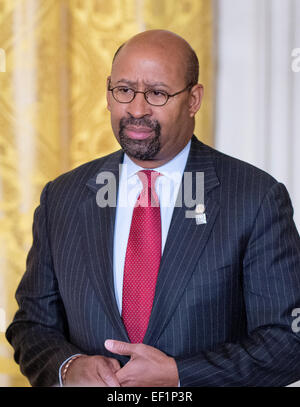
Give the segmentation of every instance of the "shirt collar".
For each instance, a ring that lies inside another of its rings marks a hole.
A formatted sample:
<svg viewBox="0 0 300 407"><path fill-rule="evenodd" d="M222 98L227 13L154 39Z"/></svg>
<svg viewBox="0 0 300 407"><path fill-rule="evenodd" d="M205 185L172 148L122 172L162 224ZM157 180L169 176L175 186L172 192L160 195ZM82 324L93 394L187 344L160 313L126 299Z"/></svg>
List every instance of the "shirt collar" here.
<svg viewBox="0 0 300 407"><path fill-rule="evenodd" d="M187 144L174 158L163 165L153 169L159 172L163 175L176 181L179 177L172 177L172 174L180 174L180 178L181 178L185 168L191 144L191 139ZM123 163L127 165L127 179L132 177L139 171L144 169L143 167L139 166L132 161L129 156L125 152L124 156Z"/></svg>

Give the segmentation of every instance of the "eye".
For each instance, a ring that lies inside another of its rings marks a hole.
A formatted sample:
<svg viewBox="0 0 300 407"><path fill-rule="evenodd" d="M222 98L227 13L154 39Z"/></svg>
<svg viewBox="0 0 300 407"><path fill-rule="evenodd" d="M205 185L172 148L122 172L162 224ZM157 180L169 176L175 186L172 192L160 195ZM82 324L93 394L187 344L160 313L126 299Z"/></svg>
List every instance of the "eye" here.
<svg viewBox="0 0 300 407"><path fill-rule="evenodd" d="M131 89L127 87L118 87L117 89L119 93L124 93L124 94L132 92L132 89Z"/></svg>
<svg viewBox="0 0 300 407"><path fill-rule="evenodd" d="M148 94L155 97L165 97L166 95L167 94L163 91L157 90L150 90L149 92L148 90Z"/></svg>

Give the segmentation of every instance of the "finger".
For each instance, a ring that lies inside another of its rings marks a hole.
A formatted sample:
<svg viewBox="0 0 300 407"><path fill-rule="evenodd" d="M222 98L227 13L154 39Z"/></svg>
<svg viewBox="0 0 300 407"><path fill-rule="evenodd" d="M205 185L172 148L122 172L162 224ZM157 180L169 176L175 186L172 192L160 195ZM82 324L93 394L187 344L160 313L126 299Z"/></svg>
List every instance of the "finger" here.
<svg viewBox="0 0 300 407"><path fill-rule="evenodd" d="M106 385L109 387L120 387L120 384L115 374L107 362L105 360L105 362L98 366L97 369L98 374L105 385Z"/></svg>
<svg viewBox="0 0 300 407"><path fill-rule="evenodd" d="M128 372L127 365L124 366L124 367L119 370L116 374L117 379L121 385L122 387L126 382L128 378Z"/></svg>
<svg viewBox="0 0 300 407"><path fill-rule="evenodd" d="M115 373L121 369L121 366L119 361L115 359L111 358L109 358L107 359L114 373Z"/></svg>
<svg viewBox="0 0 300 407"><path fill-rule="evenodd" d="M106 340L104 344L107 350L108 350L113 353L115 353L121 355L132 355L135 353L136 345L120 341L114 340Z"/></svg>

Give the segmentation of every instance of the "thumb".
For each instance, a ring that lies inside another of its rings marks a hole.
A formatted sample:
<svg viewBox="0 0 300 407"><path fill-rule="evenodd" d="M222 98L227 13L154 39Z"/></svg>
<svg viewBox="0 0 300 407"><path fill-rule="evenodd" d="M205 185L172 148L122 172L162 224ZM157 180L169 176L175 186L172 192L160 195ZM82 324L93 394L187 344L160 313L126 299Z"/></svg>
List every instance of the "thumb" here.
<svg viewBox="0 0 300 407"><path fill-rule="evenodd" d="M108 339L110 340L106 340L104 344L107 350L108 350L113 353L121 355L128 355L130 356L134 354L135 352L135 345L133 344L128 343L120 341L114 340L112 340Z"/></svg>

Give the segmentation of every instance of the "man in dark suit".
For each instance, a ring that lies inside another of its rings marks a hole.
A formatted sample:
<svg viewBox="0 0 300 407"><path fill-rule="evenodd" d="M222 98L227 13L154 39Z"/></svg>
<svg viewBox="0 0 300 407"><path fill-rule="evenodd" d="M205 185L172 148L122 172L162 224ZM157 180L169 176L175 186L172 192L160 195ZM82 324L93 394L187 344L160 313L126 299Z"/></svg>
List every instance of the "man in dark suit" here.
<svg viewBox="0 0 300 407"><path fill-rule="evenodd" d="M33 244L28 256L27 269L16 293L19 309L6 335L15 350L15 358L33 385L53 386L60 381L66 385L121 386L266 386L284 386L299 379L300 336L295 317L300 306L300 239L292 218L293 210L285 187L263 171L225 155L203 144L194 135L194 117L201 104L203 89L198 83L198 63L194 52L183 39L170 32L156 30L138 34L116 52L107 86L107 97L113 131L123 149L79 167L48 183L42 192L40 206L36 209L33 230ZM196 193L192 209L183 198L180 206L178 198L189 189L196 191L197 174L204 174L204 201ZM115 185L118 192L115 202L103 205ZM168 184L172 193L168 205L162 205ZM125 193L133 197L131 205L120 205ZM177 170L180 176L179 182L173 175Z"/></svg>

